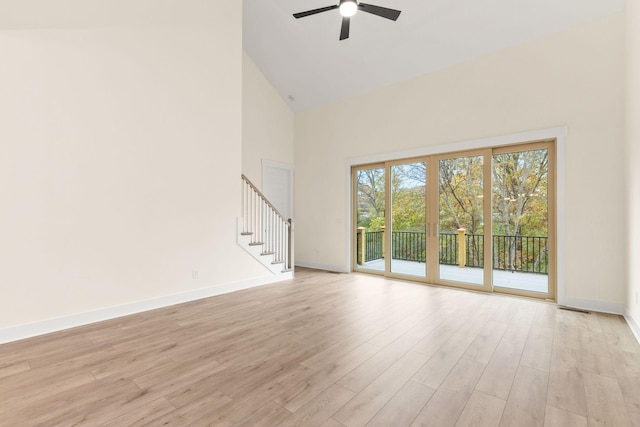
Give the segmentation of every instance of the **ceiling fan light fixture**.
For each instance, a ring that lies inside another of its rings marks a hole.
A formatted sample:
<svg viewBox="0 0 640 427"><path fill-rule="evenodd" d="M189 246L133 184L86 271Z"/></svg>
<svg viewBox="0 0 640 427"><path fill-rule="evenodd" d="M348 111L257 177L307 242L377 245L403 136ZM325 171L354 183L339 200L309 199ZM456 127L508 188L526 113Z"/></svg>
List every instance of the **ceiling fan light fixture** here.
<svg viewBox="0 0 640 427"><path fill-rule="evenodd" d="M344 17L351 17L357 12L358 8L357 4L355 0L342 0L339 6L339 10L340 14Z"/></svg>

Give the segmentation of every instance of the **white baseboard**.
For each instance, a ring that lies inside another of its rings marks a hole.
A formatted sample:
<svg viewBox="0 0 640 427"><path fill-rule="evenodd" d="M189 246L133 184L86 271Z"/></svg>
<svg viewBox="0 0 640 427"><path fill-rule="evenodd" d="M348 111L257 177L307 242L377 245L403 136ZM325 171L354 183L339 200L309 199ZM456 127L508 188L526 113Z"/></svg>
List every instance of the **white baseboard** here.
<svg viewBox="0 0 640 427"><path fill-rule="evenodd" d="M639 326L631 315L628 310L626 310L624 316L632 332L639 344L640 344L640 328Z"/></svg>
<svg viewBox="0 0 640 427"><path fill-rule="evenodd" d="M11 342L85 325L151 310L237 291L288 280L293 278L293 271L277 275L257 278L244 281L218 285L210 287L127 304L100 309L89 312L81 313L8 328L0 329L0 344Z"/></svg>
<svg viewBox="0 0 640 427"><path fill-rule="evenodd" d="M330 265L311 262L303 261L296 259L294 264L299 267L304 267L314 269L343 273L348 273L351 271L343 266Z"/></svg>
<svg viewBox="0 0 640 427"><path fill-rule="evenodd" d="M612 314L623 315L625 311L625 307L624 303L620 303L608 301L594 300L565 297L559 300L558 304L568 307L588 311L592 311Z"/></svg>

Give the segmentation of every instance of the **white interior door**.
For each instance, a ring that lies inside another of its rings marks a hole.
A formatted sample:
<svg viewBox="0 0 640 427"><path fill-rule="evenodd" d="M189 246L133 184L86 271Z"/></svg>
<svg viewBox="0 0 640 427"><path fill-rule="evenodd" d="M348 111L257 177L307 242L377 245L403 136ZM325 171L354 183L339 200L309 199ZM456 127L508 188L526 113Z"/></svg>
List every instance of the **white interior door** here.
<svg viewBox="0 0 640 427"><path fill-rule="evenodd" d="M289 164L263 160L262 165L262 172L263 194L286 219L294 219L293 199L294 179L294 170L293 166Z"/></svg>

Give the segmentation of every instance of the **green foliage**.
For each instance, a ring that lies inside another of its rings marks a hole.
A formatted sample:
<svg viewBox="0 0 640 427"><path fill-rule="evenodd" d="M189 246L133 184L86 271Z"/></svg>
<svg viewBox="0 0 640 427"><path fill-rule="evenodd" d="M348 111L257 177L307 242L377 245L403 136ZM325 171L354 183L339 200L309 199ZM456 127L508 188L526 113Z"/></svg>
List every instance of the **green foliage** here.
<svg viewBox="0 0 640 427"><path fill-rule="evenodd" d="M392 166L392 229L395 231L415 231L424 232L425 228L426 220L425 214L426 210L426 164L423 162Z"/></svg>
<svg viewBox="0 0 640 427"><path fill-rule="evenodd" d="M385 224L385 218L383 217L373 217L369 222L369 224L367 228L367 231L378 231L382 230Z"/></svg>
<svg viewBox="0 0 640 427"><path fill-rule="evenodd" d="M357 181L357 226L369 229L379 230L384 223L385 201L384 193L385 189L384 176L385 172L383 168L365 169L357 171L356 175Z"/></svg>
<svg viewBox="0 0 640 427"><path fill-rule="evenodd" d="M548 155L547 150L532 150L495 155L492 159L493 180L492 197L492 226L494 235L548 236L548 230ZM460 228L465 228L468 234L482 234L484 230L484 191L483 184L484 156L468 156L441 160L438 162L439 176L439 225L441 233L454 233ZM425 161L391 166L391 176L392 230L397 231L411 231L424 232L426 223L426 194L427 174ZM381 230L385 222L385 168L380 168L357 170L357 225L372 231Z"/></svg>
<svg viewBox="0 0 640 427"><path fill-rule="evenodd" d="M548 236L548 154L547 150L532 150L495 155L493 159L493 190L492 205L494 234L533 236Z"/></svg>
<svg viewBox="0 0 640 427"><path fill-rule="evenodd" d="M465 228L468 234L482 234L484 230L483 205L483 156L471 156L440 160L439 165L439 177L440 205L439 209L440 225L440 232L445 233L455 232L460 228Z"/></svg>
<svg viewBox="0 0 640 427"><path fill-rule="evenodd" d="M424 187L418 187L409 189L400 189L393 193L393 208L392 227L394 231L425 231L425 191Z"/></svg>

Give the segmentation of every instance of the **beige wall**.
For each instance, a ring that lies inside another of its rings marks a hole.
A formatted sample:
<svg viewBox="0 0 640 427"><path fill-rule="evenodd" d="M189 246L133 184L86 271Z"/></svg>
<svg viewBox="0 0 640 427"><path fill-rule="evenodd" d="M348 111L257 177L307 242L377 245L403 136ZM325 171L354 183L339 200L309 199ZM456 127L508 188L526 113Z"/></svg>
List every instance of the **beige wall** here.
<svg viewBox="0 0 640 427"><path fill-rule="evenodd" d="M627 155L628 186L627 191L629 202L628 218L629 222L629 280L627 314L635 322L636 333L640 339L640 282L640 30L640 0L627 0L626 22L627 34L626 66L627 100L626 105Z"/></svg>
<svg viewBox="0 0 640 427"><path fill-rule="evenodd" d="M0 31L0 201L0 333L6 328L254 279L266 274L263 268L235 244L236 217L240 214L240 194L242 110L242 2L191 1L162 3L180 5L182 25L173 25L169 9L161 24L93 28L88 24L65 29L54 21L49 29ZM124 8L118 16L132 18ZM197 281L192 278L194 268L200 272Z"/></svg>
<svg viewBox="0 0 640 427"><path fill-rule="evenodd" d="M568 127L566 150L566 293L573 301L585 305L622 310L626 297L625 218L624 170L620 167L624 153L624 89L623 85L624 37L624 16L620 14L605 19L515 47L297 116L296 121L296 247L298 263L347 271L347 205L349 198L346 182L346 165L351 158L406 150L559 126Z"/></svg>
<svg viewBox="0 0 640 427"><path fill-rule="evenodd" d="M243 117L242 171L258 188L262 189L262 160L268 160L293 165L294 159L294 114L266 79L248 55L243 53Z"/></svg>
<svg viewBox="0 0 640 427"><path fill-rule="evenodd" d="M159 25L166 26L202 24L209 25L212 14L219 13L222 9L214 7L212 0L110 0L106 1L68 0L0 0L0 30L17 29L53 29L125 27L155 26ZM235 17L230 16L229 24L235 21Z"/></svg>

